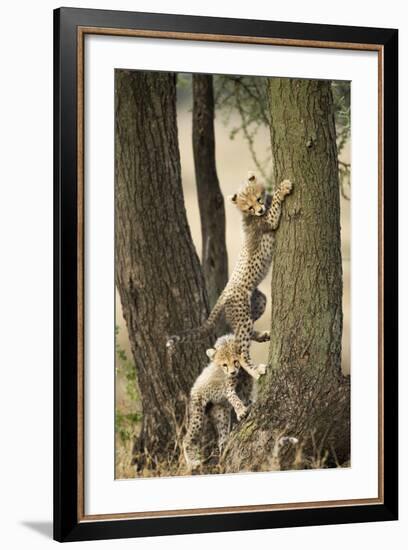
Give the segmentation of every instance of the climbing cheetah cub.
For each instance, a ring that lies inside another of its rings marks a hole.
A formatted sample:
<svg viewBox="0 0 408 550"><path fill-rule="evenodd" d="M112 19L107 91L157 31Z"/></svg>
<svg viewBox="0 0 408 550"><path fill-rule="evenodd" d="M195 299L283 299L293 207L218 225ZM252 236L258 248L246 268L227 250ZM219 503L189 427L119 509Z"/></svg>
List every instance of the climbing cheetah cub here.
<svg viewBox="0 0 408 550"><path fill-rule="evenodd" d="M286 196L292 192L292 183L288 180L282 181L272 196L266 194L264 185L258 182L254 174L250 172L246 183L239 191L229 198L241 212L243 219L244 241L237 263L229 280L208 318L201 327L170 337L166 343L171 353L176 343L186 342L203 339L210 334L222 312L233 331L241 354L241 366L252 376L256 379L265 372L265 365L254 365L249 352L251 339L255 341L262 342L269 340L270 336L269 332L259 332L254 330L254 322L265 312L266 302L266 297L257 287L266 276L272 262L274 238L274 232L278 227L281 215L281 206Z"/></svg>
<svg viewBox="0 0 408 550"><path fill-rule="evenodd" d="M221 453L230 429L230 411L232 406L239 421L248 414L248 408L236 393L237 384L241 385L240 390L245 399L249 400L252 387L252 379L244 373L245 378L240 376L240 356L237 349L234 335L230 334L219 337L213 348L206 350L211 363L200 373L191 390L189 405L189 419L188 428L183 443L184 454L188 468L192 470L201 465L200 452L200 440L205 413L207 409L218 433L218 446Z"/></svg>

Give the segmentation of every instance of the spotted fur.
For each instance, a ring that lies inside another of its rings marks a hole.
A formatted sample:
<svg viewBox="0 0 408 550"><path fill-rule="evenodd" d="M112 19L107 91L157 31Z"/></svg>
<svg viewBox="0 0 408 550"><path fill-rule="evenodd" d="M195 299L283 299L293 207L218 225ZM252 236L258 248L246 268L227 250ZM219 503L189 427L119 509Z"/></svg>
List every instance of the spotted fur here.
<svg viewBox="0 0 408 550"><path fill-rule="evenodd" d="M252 379L240 369L240 355L236 343L234 335L230 334L220 337L216 342L214 347L206 351L210 361L196 380L191 390L189 405L189 422L183 445L184 454L188 468L192 470L201 465L200 446L200 440L205 415L207 411L217 431L219 452L221 453L227 439L230 429L230 419L231 407L233 408L239 421L247 415L249 399L252 388ZM239 386L240 396L236 393Z"/></svg>
<svg viewBox="0 0 408 550"><path fill-rule="evenodd" d="M254 365L250 357L249 349L251 339L258 341L265 341L269 339L269 333L260 333L254 330L254 321L263 314L266 304L266 297L257 287L266 276L272 261L274 238L274 232L278 227L281 215L281 205L285 198L292 191L292 183L288 180L282 181L272 196L266 194L264 186L256 180L255 174L250 173L244 187L237 193L231 197L231 201L236 205L243 215L244 242L236 266L226 286L205 323L200 327L169 338L166 344L171 352L176 343L192 341L205 338L210 334L222 312L234 332L241 357L241 365L248 373L256 379L265 372L265 365Z"/></svg>

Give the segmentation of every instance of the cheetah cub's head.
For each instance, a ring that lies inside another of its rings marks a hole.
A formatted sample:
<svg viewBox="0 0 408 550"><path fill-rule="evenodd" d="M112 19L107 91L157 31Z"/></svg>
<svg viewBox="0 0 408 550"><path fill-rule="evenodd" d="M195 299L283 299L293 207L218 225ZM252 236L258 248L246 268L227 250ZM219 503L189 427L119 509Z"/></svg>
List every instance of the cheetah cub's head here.
<svg viewBox="0 0 408 550"><path fill-rule="evenodd" d="M229 197L232 203L238 207L244 215L251 216L263 216L266 210L265 201L265 189L264 185L258 182L254 173L249 172L246 184L235 194Z"/></svg>
<svg viewBox="0 0 408 550"><path fill-rule="evenodd" d="M237 348L234 335L230 334L218 338L213 348L208 349L206 353L210 360L217 366L222 369L227 376L232 378L236 377L241 366L240 361L240 355Z"/></svg>

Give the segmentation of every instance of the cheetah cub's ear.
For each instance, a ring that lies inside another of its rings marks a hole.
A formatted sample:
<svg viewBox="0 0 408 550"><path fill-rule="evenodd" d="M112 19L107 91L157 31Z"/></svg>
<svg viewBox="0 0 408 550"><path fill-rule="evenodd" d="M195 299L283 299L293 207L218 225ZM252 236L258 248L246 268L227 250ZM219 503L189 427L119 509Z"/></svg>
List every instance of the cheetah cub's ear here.
<svg viewBox="0 0 408 550"><path fill-rule="evenodd" d="M233 204L236 204L237 200L237 195L236 193L233 195L229 195L228 198Z"/></svg>
<svg viewBox="0 0 408 550"><path fill-rule="evenodd" d="M206 354L211 361L214 358L216 351L214 348L211 348L206 350Z"/></svg>

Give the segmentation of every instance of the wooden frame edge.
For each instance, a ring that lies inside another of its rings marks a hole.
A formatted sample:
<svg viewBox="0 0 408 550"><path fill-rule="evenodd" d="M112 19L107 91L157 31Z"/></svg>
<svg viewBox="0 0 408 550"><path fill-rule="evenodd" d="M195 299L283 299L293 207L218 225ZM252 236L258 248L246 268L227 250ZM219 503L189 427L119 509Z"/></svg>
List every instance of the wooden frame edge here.
<svg viewBox="0 0 408 550"><path fill-rule="evenodd" d="M333 508L339 507L358 506L373 505L384 504L380 498L369 498L365 499L341 500L291 503L285 504L255 505L206 508L185 509L124 513L102 514L95 514L83 515L79 520L80 524L94 521L140 519L165 518L174 517L186 517L220 515L225 515L239 513L245 513L295 510Z"/></svg>
<svg viewBox="0 0 408 550"><path fill-rule="evenodd" d="M78 377L77 395L78 401L77 428L78 432L77 451L78 469L77 490L77 499L78 521L84 514L85 507L84 494L85 490L84 469L84 394L85 390L84 381L84 346L85 342L84 331L84 266L85 262L84 235L85 214L84 193L84 81L84 35L78 32L77 51L77 171L78 198L77 207L77 218L78 222L77 233L77 242L78 252L77 269L78 301L77 308L78 330L78 346L77 355L78 367L77 371Z"/></svg>
<svg viewBox="0 0 408 550"><path fill-rule="evenodd" d="M384 48L382 45L378 52L378 223L378 334L378 485L379 497L384 503L384 352L384 306L383 302L384 286L384 196L383 135L384 131L383 106L384 56Z"/></svg>
<svg viewBox="0 0 408 550"><path fill-rule="evenodd" d="M146 30L138 29L122 29L106 27L78 26L78 35L85 34L91 34L134 37L185 40L215 42L250 44L284 46L321 48L378 51L382 48L382 45L376 44L362 44L350 42L343 42L316 40L259 37L235 35L213 34L195 32L169 31Z"/></svg>

